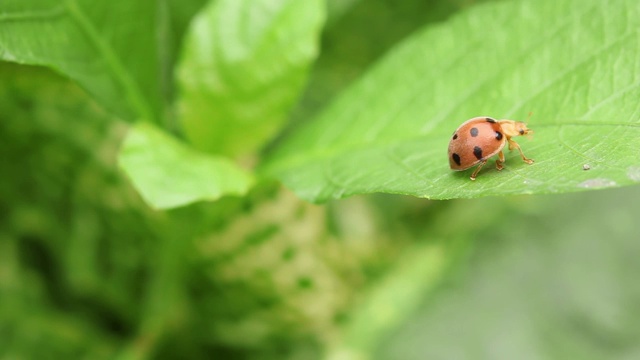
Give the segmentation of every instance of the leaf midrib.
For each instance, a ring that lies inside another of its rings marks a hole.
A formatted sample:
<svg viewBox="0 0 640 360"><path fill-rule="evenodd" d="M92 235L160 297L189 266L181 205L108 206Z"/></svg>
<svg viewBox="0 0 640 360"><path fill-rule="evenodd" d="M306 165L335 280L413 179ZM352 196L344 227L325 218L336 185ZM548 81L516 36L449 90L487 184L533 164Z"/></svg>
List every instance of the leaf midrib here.
<svg viewBox="0 0 640 360"><path fill-rule="evenodd" d="M325 148L315 149L306 153L300 154L298 153L292 156L285 156L272 162L264 163L259 171L270 174L276 173L309 163L327 160L342 153L355 151L386 147L392 147L406 143L431 138L447 137L450 135L439 132L437 133L421 134L419 135L373 142L345 144L332 148ZM633 128L640 128L640 123L598 122L590 121L588 122L543 123L536 124L537 128L546 127L558 127L558 131L567 126L599 126L606 127L610 126L617 127L623 126Z"/></svg>
<svg viewBox="0 0 640 360"><path fill-rule="evenodd" d="M91 21L78 4L76 0L65 0L64 5L70 17L86 35L95 47L101 58L105 60L107 68L111 70L114 79L121 85L125 92L127 102L131 105L139 119L153 122L158 121L154 117L149 104L146 100L139 86L126 69L121 60L112 47L105 41ZM129 119L133 121L138 119Z"/></svg>

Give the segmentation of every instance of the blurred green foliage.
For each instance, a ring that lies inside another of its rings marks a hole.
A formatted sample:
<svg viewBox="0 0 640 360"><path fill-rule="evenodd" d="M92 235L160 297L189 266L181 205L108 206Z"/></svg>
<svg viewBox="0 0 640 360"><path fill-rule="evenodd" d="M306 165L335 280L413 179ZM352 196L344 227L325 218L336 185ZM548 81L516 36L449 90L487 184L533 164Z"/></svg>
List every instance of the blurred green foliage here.
<svg viewBox="0 0 640 360"><path fill-rule="evenodd" d="M474 243L474 251L469 253L464 263L443 285L442 290L422 303L419 310L390 336L377 343L376 359L632 359L640 357L640 307L640 283L636 280L640 270L640 226L638 222L640 187L634 187L579 195L544 196L513 199L511 212L489 226L467 235ZM460 206L470 206L476 211L495 211L495 200L459 202ZM472 222L476 216L468 214L453 221Z"/></svg>
<svg viewBox="0 0 640 360"><path fill-rule="evenodd" d="M200 203L169 211L153 211L145 204L116 166L116 155L129 126L100 107L78 85L48 69L4 63L0 66L0 256L0 359L412 359L435 358L452 359L632 359L640 354L636 341L640 333L637 305L640 293L636 282L639 252L638 187L571 195L501 198L440 202L386 195L356 197L319 206L305 203L275 183L261 183L245 197L227 197L213 203ZM291 129L306 120L395 43L425 23L440 21L474 1L360 0L330 10L321 53L305 93L291 117ZM170 2L171 17L179 10L191 15L198 5L193 0L183 7Z"/></svg>

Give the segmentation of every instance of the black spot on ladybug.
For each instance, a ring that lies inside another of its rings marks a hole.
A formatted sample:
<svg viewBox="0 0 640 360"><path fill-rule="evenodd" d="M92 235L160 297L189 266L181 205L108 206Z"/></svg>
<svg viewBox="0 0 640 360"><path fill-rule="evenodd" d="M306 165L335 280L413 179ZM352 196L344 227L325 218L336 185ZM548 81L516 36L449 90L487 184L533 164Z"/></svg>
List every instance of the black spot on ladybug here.
<svg viewBox="0 0 640 360"><path fill-rule="evenodd" d="M473 137L479 136L478 135L479 132L478 129L474 127L470 129L470 135Z"/></svg>
<svg viewBox="0 0 640 360"><path fill-rule="evenodd" d="M496 120L492 118L487 117L486 120L488 122L492 123L496 123Z"/></svg>
<svg viewBox="0 0 640 360"><path fill-rule="evenodd" d="M473 153L475 157L479 160L483 159L482 158L482 150L479 146L475 146L473 150Z"/></svg>
<svg viewBox="0 0 640 360"><path fill-rule="evenodd" d="M498 141L502 140L503 136L503 134L501 132L497 131L495 133L495 137Z"/></svg>
<svg viewBox="0 0 640 360"><path fill-rule="evenodd" d="M457 153L453 153L452 156L452 158L457 165L459 166L461 165L461 161L460 157Z"/></svg>
<svg viewBox="0 0 640 360"><path fill-rule="evenodd" d="M456 132L453 136L453 140L457 139L458 137L457 133Z"/></svg>

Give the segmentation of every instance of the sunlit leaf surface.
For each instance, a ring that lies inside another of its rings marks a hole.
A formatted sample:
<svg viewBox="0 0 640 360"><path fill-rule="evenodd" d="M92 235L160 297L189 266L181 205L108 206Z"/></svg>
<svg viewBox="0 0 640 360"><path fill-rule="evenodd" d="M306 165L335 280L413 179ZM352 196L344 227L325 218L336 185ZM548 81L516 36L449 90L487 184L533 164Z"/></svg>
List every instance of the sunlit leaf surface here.
<svg viewBox="0 0 640 360"><path fill-rule="evenodd" d="M60 1L38 0L8 0L0 2L0 59L21 63L49 66L72 78L91 93L99 102L126 120L135 120L141 118L151 121L160 118L161 102L161 68L158 56L163 46L167 46L161 27L157 18L158 8L157 2L152 0L124 1L64 0Z"/></svg>
<svg viewBox="0 0 640 360"><path fill-rule="evenodd" d="M318 53L319 35L324 18L324 3L319 0L221 0L210 3L195 19L189 32L177 73L180 90L179 106L181 121L187 136L199 149L235 157L253 153L280 128L295 100L299 95L307 75L309 66Z"/></svg>
<svg viewBox="0 0 640 360"><path fill-rule="evenodd" d="M252 177L227 159L199 152L179 142L163 132L147 123L139 123L130 129L119 155L119 162L122 167L147 203L156 208L169 208L183 205L200 200L215 200L226 194L242 195L247 191L252 183Z"/></svg>
<svg viewBox="0 0 640 360"><path fill-rule="evenodd" d="M611 2L572 0L539 0L492 3L476 6L438 26L429 26L392 50L375 68L364 76L317 118L287 139L264 165L264 173L277 177L303 198L316 202L362 193L383 192L405 194L435 199L467 198L491 195L556 193L621 186L640 182L640 52L640 3L633 0ZM477 116L525 120L529 112L533 112L529 125L535 132L532 138L516 138L527 156L537 161L532 165L523 164L516 152L507 153L506 169L499 173L490 162L474 182L469 180L470 171L454 172L448 168L447 145L454 130L465 120Z"/></svg>

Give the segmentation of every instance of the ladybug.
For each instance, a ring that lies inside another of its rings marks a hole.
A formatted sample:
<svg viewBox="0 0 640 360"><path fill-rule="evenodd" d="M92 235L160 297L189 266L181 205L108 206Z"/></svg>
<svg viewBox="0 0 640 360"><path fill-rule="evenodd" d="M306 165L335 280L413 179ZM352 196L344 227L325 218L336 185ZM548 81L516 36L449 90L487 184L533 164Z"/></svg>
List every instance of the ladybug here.
<svg viewBox="0 0 640 360"><path fill-rule="evenodd" d="M469 178L474 181L477 175L482 167L487 163L488 159L497 154L496 166L497 170L502 170L505 159L502 149L508 141L508 150L518 149L523 160L526 164L531 164L535 161L525 157L519 145L511 138L517 136L532 134L533 130L527 128L526 124L522 122L510 120L496 120L490 117L475 117L461 124L453 134L448 147L448 154L450 167L452 170L459 171L465 170L479 163L479 165Z"/></svg>

